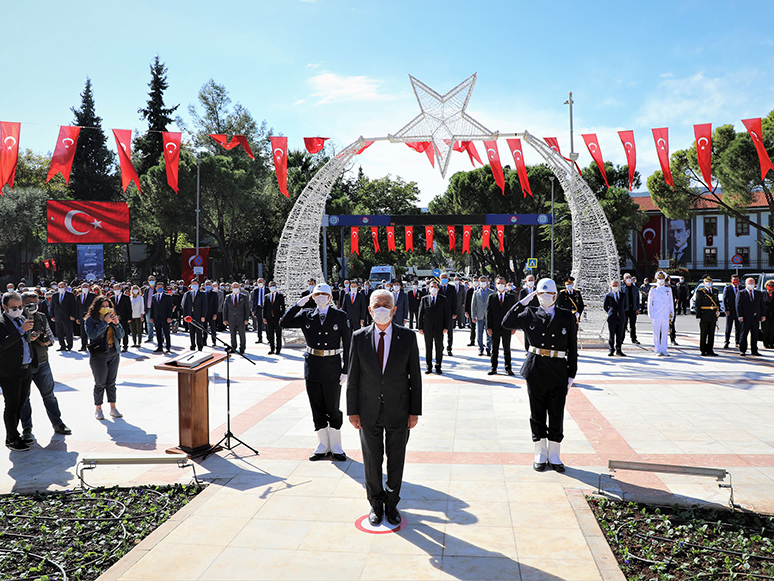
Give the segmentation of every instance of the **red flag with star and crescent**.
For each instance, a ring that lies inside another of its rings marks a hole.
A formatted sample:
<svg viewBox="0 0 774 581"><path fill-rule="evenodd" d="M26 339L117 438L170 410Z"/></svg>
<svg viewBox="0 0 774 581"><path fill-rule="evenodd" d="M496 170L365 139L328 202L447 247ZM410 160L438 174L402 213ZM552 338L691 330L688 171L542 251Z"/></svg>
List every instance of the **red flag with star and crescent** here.
<svg viewBox="0 0 774 581"><path fill-rule="evenodd" d="M484 165L472 141L456 141L453 147L453 150L459 152L467 152L470 160L473 167L475 167L474 158L480 165Z"/></svg>
<svg viewBox="0 0 774 581"><path fill-rule="evenodd" d="M697 157L702 176L710 192L714 189L712 185L712 123L694 125L695 136L696 140Z"/></svg>
<svg viewBox="0 0 774 581"><path fill-rule="evenodd" d="M499 250L502 254L504 251L504 225L497 225L497 236L499 244Z"/></svg>
<svg viewBox="0 0 774 581"><path fill-rule="evenodd" d="M405 226L405 245L407 251L414 251L413 236L413 226Z"/></svg>
<svg viewBox="0 0 774 581"><path fill-rule="evenodd" d="M222 134L208 134L210 137L227 150L230 150L241 145L251 159L255 159L245 135L233 135L231 140L228 142L227 136Z"/></svg>
<svg viewBox="0 0 774 581"><path fill-rule="evenodd" d="M388 226L386 228L388 247L388 251L396 251L395 240L394 226Z"/></svg>
<svg viewBox="0 0 774 581"><path fill-rule="evenodd" d="M418 152L426 154L433 168L434 166L435 157L434 150L434 145L430 142L407 142L406 145L412 149Z"/></svg>
<svg viewBox="0 0 774 581"><path fill-rule="evenodd" d="M359 254L359 230L357 226L351 226L351 254Z"/></svg>
<svg viewBox="0 0 774 581"><path fill-rule="evenodd" d="M665 182L674 189L673 177L671 171L669 155L669 145L668 128L654 128L652 131L655 143L659 161Z"/></svg>
<svg viewBox="0 0 774 581"><path fill-rule="evenodd" d="M365 141L365 144L358 150L353 154L355 155L359 155L366 149L371 146L374 142L375 141Z"/></svg>
<svg viewBox="0 0 774 581"><path fill-rule="evenodd" d="M374 252L377 253L381 251L378 238L378 227L372 225L371 229L371 233L374 246Z"/></svg>
<svg viewBox="0 0 774 581"><path fill-rule="evenodd" d="M433 225L426 225L425 228L426 250L431 251L433 250Z"/></svg>
<svg viewBox="0 0 774 581"><path fill-rule="evenodd" d="M561 154L559 143L557 138L553 137L545 137L544 140L549 146L552 149L558 154L563 157L563 159L574 164L580 176L583 176L580 168L576 162L569 158L565 157Z"/></svg>
<svg viewBox="0 0 774 581"><path fill-rule="evenodd" d="M753 119L746 119L742 121L751 137L756 149L759 159L761 170L761 180L764 179L769 170L774 170L774 166L767 152L764 144L762 140L762 122L761 118L755 118Z"/></svg>
<svg viewBox="0 0 774 581"><path fill-rule="evenodd" d="M131 160L131 130L112 129L116 141L122 179L122 190L125 192L132 180L140 193L140 181Z"/></svg>
<svg viewBox="0 0 774 581"><path fill-rule="evenodd" d="M497 184L501 189L503 196L504 194L504 176L496 141L492 140L488 141L485 140L484 143L489 161L491 170Z"/></svg>
<svg viewBox="0 0 774 581"><path fill-rule="evenodd" d="M463 234L462 251L463 255L466 251L469 255L470 253L471 226L467 225L463 227Z"/></svg>
<svg viewBox="0 0 774 581"><path fill-rule="evenodd" d="M314 137L309 138L304 138L304 143L308 153L313 154L319 153L324 148L325 142L330 138Z"/></svg>
<svg viewBox="0 0 774 581"><path fill-rule="evenodd" d="M633 182L636 165L636 150L634 137L634 133L631 129L627 131L619 131L618 133L624 147L627 159L629 179L629 191L632 191Z"/></svg>
<svg viewBox="0 0 774 581"><path fill-rule="evenodd" d="M529 184L526 166L524 161L522 148L520 139L516 138L514 139L507 139L506 141L510 149L513 156L517 171L521 188L523 193L523 197L527 198L527 193L534 198Z"/></svg>
<svg viewBox="0 0 774 581"><path fill-rule="evenodd" d="M13 190L17 164L20 133L20 123L16 122L0 122L0 195L2 195L2 187L7 184Z"/></svg>
<svg viewBox="0 0 774 581"><path fill-rule="evenodd" d="M453 253L456 249L456 231L454 225L448 225L447 228L449 240L449 251Z"/></svg>
<svg viewBox="0 0 774 581"><path fill-rule="evenodd" d="M602 175L605 184L609 189L609 186L605 171L604 162L601 152L596 134L583 134L582 136L591 155L599 170Z"/></svg>
<svg viewBox="0 0 774 581"><path fill-rule="evenodd" d="M276 175L279 187L281 192L284 196L289 197L287 189L287 137L273 136L270 139Z"/></svg>
<svg viewBox="0 0 774 581"><path fill-rule="evenodd" d="M179 192L178 180L179 160L180 154L181 136L181 132L162 132L163 142L163 150L167 180L169 185L175 192Z"/></svg>
<svg viewBox="0 0 774 581"><path fill-rule="evenodd" d="M69 185L69 179L76 149L79 135L81 127L75 126L60 126L60 130L47 177L46 182L49 182L56 174L61 172L67 185Z"/></svg>
<svg viewBox="0 0 774 581"><path fill-rule="evenodd" d="M124 202L72 201L47 201L47 243L76 243L81 244L126 243L130 242L129 213L128 203Z"/></svg>
<svg viewBox="0 0 774 581"><path fill-rule="evenodd" d="M482 250L486 250L491 249L490 243L491 231L491 226L487 225L484 225L482 231Z"/></svg>

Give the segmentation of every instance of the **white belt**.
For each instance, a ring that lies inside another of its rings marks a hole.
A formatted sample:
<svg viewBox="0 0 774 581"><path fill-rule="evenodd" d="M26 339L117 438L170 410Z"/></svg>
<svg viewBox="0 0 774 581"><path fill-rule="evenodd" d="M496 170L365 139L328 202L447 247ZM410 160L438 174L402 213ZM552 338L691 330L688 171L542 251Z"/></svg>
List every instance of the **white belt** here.
<svg viewBox="0 0 774 581"><path fill-rule="evenodd" d="M306 350L307 353L315 356L325 357L330 356L335 356L340 354L344 351L342 349L328 350L312 349L314 348L307 347Z"/></svg>
<svg viewBox="0 0 774 581"><path fill-rule="evenodd" d="M540 349L533 346L528 347L528 352L538 355L546 357L555 358L566 358L566 352L546 349Z"/></svg>

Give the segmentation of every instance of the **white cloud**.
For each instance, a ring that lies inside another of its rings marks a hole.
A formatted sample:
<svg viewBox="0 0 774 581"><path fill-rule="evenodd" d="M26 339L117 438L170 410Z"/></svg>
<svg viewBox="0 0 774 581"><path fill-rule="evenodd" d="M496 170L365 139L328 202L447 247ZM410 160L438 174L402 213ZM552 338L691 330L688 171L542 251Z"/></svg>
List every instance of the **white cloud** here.
<svg viewBox="0 0 774 581"><path fill-rule="evenodd" d="M318 63L308 63L306 66L306 68L310 68L315 69L319 68L324 62L325 61L321 61Z"/></svg>
<svg viewBox="0 0 774 581"><path fill-rule="evenodd" d="M314 92L309 96L318 99L318 104L326 104L351 101L380 101L393 99L393 96L381 93L379 89L381 81L364 76L344 76L329 72L325 72L309 78L308 82Z"/></svg>

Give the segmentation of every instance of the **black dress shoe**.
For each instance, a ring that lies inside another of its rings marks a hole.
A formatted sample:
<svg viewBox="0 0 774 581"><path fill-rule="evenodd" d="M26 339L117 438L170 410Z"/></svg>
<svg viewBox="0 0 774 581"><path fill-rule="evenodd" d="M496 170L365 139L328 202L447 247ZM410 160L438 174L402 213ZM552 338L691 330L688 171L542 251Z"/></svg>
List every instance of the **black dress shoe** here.
<svg viewBox="0 0 774 581"><path fill-rule="evenodd" d="M447 353L447 355L451 357L452 356L453 356L452 350L448 350Z"/></svg>
<svg viewBox="0 0 774 581"><path fill-rule="evenodd" d="M436 372L438 375L442 375L442 369L439 367L437 367L436 370Z"/></svg>
<svg viewBox="0 0 774 581"><path fill-rule="evenodd" d="M611 350L610 352L609 350L608 356L611 357L615 355L615 352Z"/></svg>
<svg viewBox="0 0 774 581"><path fill-rule="evenodd" d="M318 461L323 460L327 458L329 453L314 453L309 457L309 461Z"/></svg>
<svg viewBox="0 0 774 581"><path fill-rule="evenodd" d="M385 512L388 523L394 526L401 524L402 518L396 506L385 506Z"/></svg>
<svg viewBox="0 0 774 581"><path fill-rule="evenodd" d="M489 369L491 370L486 373L491 376L492 375L496 375L497 373L496 369Z"/></svg>
<svg viewBox="0 0 774 581"><path fill-rule="evenodd" d="M432 369L431 368L427 368L425 372L425 374L430 374L432 373Z"/></svg>
<svg viewBox="0 0 774 581"><path fill-rule="evenodd" d="M700 353L701 358L702 357L704 357L708 356L708 354L704 352Z"/></svg>
<svg viewBox="0 0 774 581"><path fill-rule="evenodd" d="M514 376L515 375L512 369L507 369L506 372L506 374L510 376Z"/></svg>
<svg viewBox="0 0 774 581"><path fill-rule="evenodd" d="M55 428L54 427L54 432L58 434L65 435L71 435L72 431L64 424L60 424L60 425Z"/></svg>
<svg viewBox="0 0 774 581"><path fill-rule="evenodd" d="M745 352L740 352L740 356L744 356L742 357L746 356L746 353Z"/></svg>
<svg viewBox="0 0 774 581"><path fill-rule="evenodd" d="M382 521L384 514L384 509L383 505L378 505L372 507L368 517L369 523L373 526L378 526Z"/></svg>
<svg viewBox="0 0 774 581"><path fill-rule="evenodd" d="M625 353L624 353L620 350L616 351L616 353L618 356L626 356Z"/></svg>
<svg viewBox="0 0 774 581"><path fill-rule="evenodd" d="M539 463L537 462L533 462L533 468L535 471L542 472L546 470L547 464L546 462Z"/></svg>
<svg viewBox="0 0 774 581"><path fill-rule="evenodd" d="M713 351L711 351L707 353L707 356L714 357L718 357L719 355Z"/></svg>
<svg viewBox="0 0 774 581"><path fill-rule="evenodd" d="M483 351L479 351L478 356L483 356L484 354L484 352Z"/></svg>
<svg viewBox="0 0 774 581"><path fill-rule="evenodd" d="M730 343L726 342L723 347L724 349L728 349L729 348L729 344Z"/></svg>
<svg viewBox="0 0 774 581"><path fill-rule="evenodd" d="M163 351L163 349L159 348L155 350L154 349L153 353L162 353Z"/></svg>
<svg viewBox="0 0 774 581"><path fill-rule="evenodd" d="M640 345L641 344L637 339L633 339L632 342L634 344Z"/></svg>
<svg viewBox="0 0 774 581"><path fill-rule="evenodd" d="M565 468L564 464L561 463L557 464L549 463L552 469L557 472L559 473L563 473L565 472Z"/></svg>
<svg viewBox="0 0 774 581"><path fill-rule="evenodd" d="M347 457L345 453L338 454L336 453L331 452L331 456L334 462L335 461L342 462L347 460Z"/></svg>
<svg viewBox="0 0 774 581"><path fill-rule="evenodd" d="M274 354L275 352L272 348L269 352L269 354Z"/></svg>
<svg viewBox="0 0 774 581"><path fill-rule="evenodd" d="M466 346L475 346L475 343L470 343Z"/></svg>
<svg viewBox="0 0 774 581"><path fill-rule="evenodd" d="M80 352L84 352L88 350L87 349L86 347L83 347L79 349Z"/></svg>
<svg viewBox="0 0 774 581"><path fill-rule="evenodd" d="M759 351L755 351L750 353L752 354L750 355L757 356L762 356L762 355Z"/></svg>
<svg viewBox="0 0 774 581"><path fill-rule="evenodd" d="M62 347L61 347L56 350L57 352L66 351L66 349Z"/></svg>

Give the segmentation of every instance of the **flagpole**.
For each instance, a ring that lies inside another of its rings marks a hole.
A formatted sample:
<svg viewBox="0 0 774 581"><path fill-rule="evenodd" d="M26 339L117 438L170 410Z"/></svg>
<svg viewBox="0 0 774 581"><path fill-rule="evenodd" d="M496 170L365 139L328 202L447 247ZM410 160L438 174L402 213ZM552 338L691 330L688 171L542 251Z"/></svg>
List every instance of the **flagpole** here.
<svg viewBox="0 0 774 581"><path fill-rule="evenodd" d="M196 204L196 253L197 257L199 254L200 236L199 232L200 212L200 159L198 155L196 156L197 172ZM198 282L198 273L195 278Z"/></svg>

